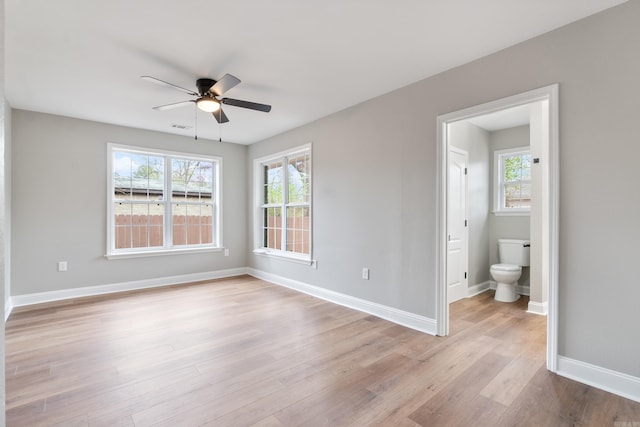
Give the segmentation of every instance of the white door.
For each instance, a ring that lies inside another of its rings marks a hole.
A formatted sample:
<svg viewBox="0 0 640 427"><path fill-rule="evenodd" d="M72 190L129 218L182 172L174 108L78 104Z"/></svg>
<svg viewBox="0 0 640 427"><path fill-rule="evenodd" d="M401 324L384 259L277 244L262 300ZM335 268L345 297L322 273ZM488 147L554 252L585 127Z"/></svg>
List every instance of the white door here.
<svg viewBox="0 0 640 427"><path fill-rule="evenodd" d="M454 148L450 148L449 153L447 200L447 233L448 237L447 246L447 301L450 303L466 297L468 285L467 272L468 257L467 198L467 170L468 156L467 152Z"/></svg>

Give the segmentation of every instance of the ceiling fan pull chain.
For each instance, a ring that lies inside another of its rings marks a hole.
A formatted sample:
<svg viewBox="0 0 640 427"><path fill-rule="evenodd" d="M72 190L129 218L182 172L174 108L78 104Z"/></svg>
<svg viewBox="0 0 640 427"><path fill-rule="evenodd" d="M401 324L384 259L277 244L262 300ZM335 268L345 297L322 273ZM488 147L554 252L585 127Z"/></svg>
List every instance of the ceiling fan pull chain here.
<svg viewBox="0 0 640 427"><path fill-rule="evenodd" d="M197 126L198 122L197 118L198 114L197 113L198 111L197 104L194 109L195 115L195 139L197 142Z"/></svg>
<svg viewBox="0 0 640 427"><path fill-rule="evenodd" d="M219 142L222 142L221 137L222 123L222 117L221 119L222 114L222 110L220 107L219 111L220 111L219 117L220 115L220 120L218 120L219 124Z"/></svg>

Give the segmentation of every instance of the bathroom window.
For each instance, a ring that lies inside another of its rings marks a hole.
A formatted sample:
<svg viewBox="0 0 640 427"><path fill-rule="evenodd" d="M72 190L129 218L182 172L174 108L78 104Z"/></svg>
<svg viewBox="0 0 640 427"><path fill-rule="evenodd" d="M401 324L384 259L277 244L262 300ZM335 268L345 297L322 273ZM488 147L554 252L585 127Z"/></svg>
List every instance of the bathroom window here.
<svg viewBox="0 0 640 427"><path fill-rule="evenodd" d="M306 262L311 260L311 149L311 145L306 145L273 156L257 159L255 163L256 184L254 189L256 200L256 248L254 252L264 254L298 260Z"/></svg>
<svg viewBox="0 0 640 427"><path fill-rule="evenodd" d="M219 192L219 172L222 159L115 145L109 143L109 216L107 257L112 258L150 255L174 252L211 250L220 249Z"/></svg>
<svg viewBox="0 0 640 427"><path fill-rule="evenodd" d="M500 150L494 151L495 184L494 191L494 214L529 214L531 205L531 154L528 147L513 148L515 149Z"/></svg>

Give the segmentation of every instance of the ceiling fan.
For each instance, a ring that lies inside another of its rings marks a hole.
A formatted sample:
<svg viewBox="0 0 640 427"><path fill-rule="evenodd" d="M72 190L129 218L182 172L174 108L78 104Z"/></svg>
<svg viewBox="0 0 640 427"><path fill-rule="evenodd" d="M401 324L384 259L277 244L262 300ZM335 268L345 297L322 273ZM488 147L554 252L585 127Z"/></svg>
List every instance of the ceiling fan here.
<svg viewBox="0 0 640 427"><path fill-rule="evenodd" d="M230 121L222 109L222 104L264 112L268 112L272 109L270 105L229 98L219 98L226 92L240 83L240 79L230 74L226 74L218 81L208 78L201 78L196 80L197 92L164 81L150 76L141 76L142 79L159 85L171 87L198 98L191 100L183 101L175 103L153 107L153 109L160 110L166 110L184 106L195 103L200 110L211 113L219 123L225 123Z"/></svg>

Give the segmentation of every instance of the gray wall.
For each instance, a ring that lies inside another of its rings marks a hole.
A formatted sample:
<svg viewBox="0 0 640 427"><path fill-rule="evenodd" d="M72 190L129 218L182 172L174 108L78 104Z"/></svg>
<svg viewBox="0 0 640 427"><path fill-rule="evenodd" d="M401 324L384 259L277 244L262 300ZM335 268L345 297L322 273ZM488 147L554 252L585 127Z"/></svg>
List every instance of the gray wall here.
<svg viewBox="0 0 640 427"><path fill-rule="evenodd" d="M468 175L468 198L467 202L469 243L468 283L469 287L481 284L491 279L489 270L491 265L489 253L490 239L490 220L492 175L490 165L490 133L483 129L467 121L460 121L449 125L449 142L452 146L463 149L469 153Z"/></svg>
<svg viewBox="0 0 640 427"><path fill-rule="evenodd" d="M638 95L640 91L640 57L637 53L640 36L640 1L635 0L478 60L353 107L249 147L248 166L256 157L313 140L314 172L314 255L318 262L318 269L252 255L248 258L250 267L434 318L436 303L436 116L558 82L560 86L559 318L559 355L640 377L640 344L636 315L640 292L633 266L638 255L636 244L640 240L637 213L640 209L640 192L626 191L620 183L637 181L637 159L640 155L637 130ZM358 277L362 266L371 267L371 281L363 281Z"/></svg>
<svg viewBox="0 0 640 427"><path fill-rule="evenodd" d="M13 110L12 241L12 295L19 295L172 276L221 270L246 266L246 153L246 146L216 142L110 125L20 110ZM224 257L222 253L183 254L129 259L106 260L107 188L107 142L200 154L218 155L223 158L223 189L222 193L224 245L230 249L230 257ZM56 272L57 261L68 261L69 271L62 273Z"/></svg>

